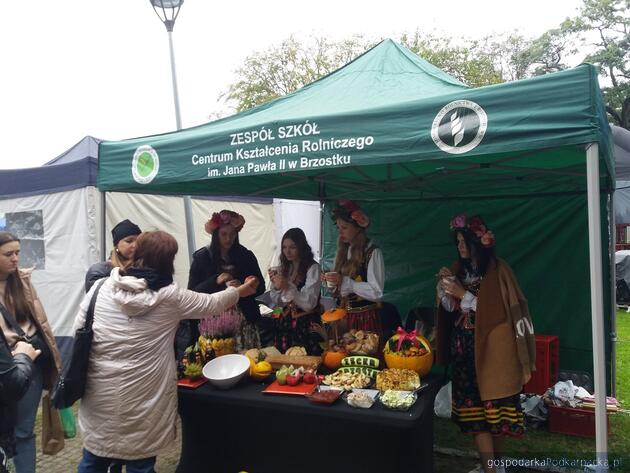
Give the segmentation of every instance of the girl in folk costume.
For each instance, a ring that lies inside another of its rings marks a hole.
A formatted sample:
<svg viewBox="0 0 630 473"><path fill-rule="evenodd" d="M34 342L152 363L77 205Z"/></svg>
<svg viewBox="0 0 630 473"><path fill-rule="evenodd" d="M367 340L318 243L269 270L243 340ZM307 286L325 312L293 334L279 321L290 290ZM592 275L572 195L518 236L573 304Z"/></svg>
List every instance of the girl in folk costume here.
<svg viewBox="0 0 630 473"><path fill-rule="evenodd" d="M255 298L264 292L263 278L255 254L239 243L239 234L245 223L243 216L230 210L223 210L218 213L213 213L212 217L205 225L206 232L212 235L211 244L195 252L189 274L188 288L196 292L211 293L219 292L229 286L239 287L249 275L257 278L258 284L255 294L240 299L236 308L228 310L233 314L227 314L240 319L240 328L237 337L237 349L260 348L260 339L258 325L260 314L258 303ZM198 327L204 327L203 319L193 330L193 344L199 335Z"/></svg>
<svg viewBox="0 0 630 473"><path fill-rule="evenodd" d="M535 368L535 345L532 322L529 314L527 302L510 267L494 254L495 238L479 216L468 219L465 215L458 215L451 222L450 226L458 252L459 258L450 268L442 267L438 274L439 280L437 288L439 309L437 324L437 362L443 364L452 363L452 418L465 434L472 434L481 459L481 467L477 471L504 471L502 467L494 467L488 464L500 455L505 435L517 437L523 435L523 415L519 399L519 394Z"/></svg>
<svg viewBox="0 0 630 473"><path fill-rule="evenodd" d="M270 298L274 305L283 307L283 314L277 321L275 329L275 346L284 353L290 346L301 346L305 347L309 355L319 355L322 351L320 344L325 338L321 338L322 329L319 324L320 312L319 302L321 285L319 264L315 262L312 250L303 231L299 228L291 228L283 235L281 245L280 266L268 270L271 282Z"/></svg>
<svg viewBox="0 0 630 473"><path fill-rule="evenodd" d="M347 321L349 329L367 330L382 334L383 328L379 313L380 303L383 297L385 275L382 251L373 244L366 235L366 230L370 223L369 219L355 201L342 201L332 210L332 218L336 225L339 232L337 250L333 272L326 273L323 277L327 282L329 287L333 286L335 295L339 306L344 308L348 311Z"/></svg>

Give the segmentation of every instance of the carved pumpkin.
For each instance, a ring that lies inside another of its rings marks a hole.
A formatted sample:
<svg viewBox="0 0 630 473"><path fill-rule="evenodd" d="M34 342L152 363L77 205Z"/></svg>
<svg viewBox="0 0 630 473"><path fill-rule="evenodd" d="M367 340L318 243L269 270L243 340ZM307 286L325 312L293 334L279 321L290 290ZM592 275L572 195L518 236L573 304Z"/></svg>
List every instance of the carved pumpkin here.
<svg viewBox="0 0 630 473"><path fill-rule="evenodd" d="M341 319L347 316L347 312L344 308L336 308L327 310L323 313L321 317L323 322L333 322Z"/></svg>
<svg viewBox="0 0 630 473"><path fill-rule="evenodd" d="M418 335L416 337L420 344L427 352L417 355L404 354L400 352L395 352L390 350L390 341L397 341L400 335L396 334L387 343L384 350L384 356L385 362L388 368L408 369L418 372L420 376L424 376L429 373L434 361L434 355L429 342L425 337Z"/></svg>
<svg viewBox="0 0 630 473"><path fill-rule="evenodd" d="M323 360L323 364L329 369L334 370L341 366L341 362L348 354L345 352L326 351L322 356Z"/></svg>

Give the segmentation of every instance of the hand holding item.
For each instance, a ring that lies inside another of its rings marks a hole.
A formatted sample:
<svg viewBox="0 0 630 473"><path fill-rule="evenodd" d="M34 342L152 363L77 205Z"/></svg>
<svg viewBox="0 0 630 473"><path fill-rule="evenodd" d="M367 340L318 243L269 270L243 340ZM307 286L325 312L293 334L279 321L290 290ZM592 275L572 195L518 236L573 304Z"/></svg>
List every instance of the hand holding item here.
<svg viewBox="0 0 630 473"><path fill-rule="evenodd" d="M224 272L219 274L216 280L216 283L219 285L224 284L228 281L234 279L232 275L230 273Z"/></svg>
<svg viewBox="0 0 630 473"><path fill-rule="evenodd" d="M226 282L226 286L231 287L238 287L242 284L240 280L236 279L232 279Z"/></svg>
<svg viewBox="0 0 630 473"><path fill-rule="evenodd" d="M245 278L245 282L236 288L239 293L240 297L247 297L255 294L258 286L259 282L257 278L253 276L249 276Z"/></svg>
<svg viewBox="0 0 630 473"><path fill-rule="evenodd" d="M287 289L288 285L288 281L286 277L278 273L275 273L271 278L271 280L274 286L277 290L283 290Z"/></svg>
<svg viewBox="0 0 630 473"><path fill-rule="evenodd" d="M442 279L453 276L451 271L450 269L446 267L441 267L437 275L439 279Z"/></svg>
<svg viewBox="0 0 630 473"><path fill-rule="evenodd" d="M462 286L458 280L453 276L449 276L441 279L440 284L443 290L449 295L461 300L465 296L466 290Z"/></svg>
<svg viewBox="0 0 630 473"><path fill-rule="evenodd" d="M14 356L20 353L25 354L33 361L41 354L41 350L35 348L30 344L26 342L22 341L18 341L13 350L12 353Z"/></svg>
<svg viewBox="0 0 630 473"><path fill-rule="evenodd" d="M328 288L333 289L339 286L339 285L341 281L341 276L336 272L328 272L324 274L324 278L327 283Z"/></svg>

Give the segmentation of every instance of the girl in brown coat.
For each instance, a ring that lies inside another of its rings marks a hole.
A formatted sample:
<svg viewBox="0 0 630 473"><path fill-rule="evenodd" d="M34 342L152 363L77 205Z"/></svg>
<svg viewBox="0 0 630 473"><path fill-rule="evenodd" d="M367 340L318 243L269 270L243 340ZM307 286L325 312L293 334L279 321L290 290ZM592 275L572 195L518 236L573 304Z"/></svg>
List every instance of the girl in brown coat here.
<svg viewBox="0 0 630 473"><path fill-rule="evenodd" d="M15 426L16 454L14 461L17 473L34 473L36 460L35 439L33 431L36 415L43 389L51 389L61 368L61 361L54 337L42 305L31 282L30 272L18 268L20 240L9 232L0 232L0 302L3 306L0 318L0 326L10 349L13 350L20 340L28 341L41 352L34 365L30 385L27 391L17 403L17 422Z"/></svg>
<svg viewBox="0 0 630 473"><path fill-rule="evenodd" d="M452 418L464 433L473 435L482 462L483 472L503 472L503 467L492 464L502 449L503 435L520 436L523 432L523 415L519 399L522 387L529 379L535 363L535 346L532 323L528 312L527 303L509 266L494 255L494 236L479 217L468 218L461 214L451 221L451 227L460 257L451 268L442 267L439 272L438 295L439 304L438 329L438 363L452 365Z"/></svg>

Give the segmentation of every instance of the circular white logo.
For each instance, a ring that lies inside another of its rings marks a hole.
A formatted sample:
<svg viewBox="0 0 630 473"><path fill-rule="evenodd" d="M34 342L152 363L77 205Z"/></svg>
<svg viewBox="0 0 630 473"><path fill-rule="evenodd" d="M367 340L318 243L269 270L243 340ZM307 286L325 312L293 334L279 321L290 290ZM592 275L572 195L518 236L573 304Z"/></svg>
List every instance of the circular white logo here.
<svg viewBox="0 0 630 473"><path fill-rule="evenodd" d="M140 184L148 184L154 179L158 172L159 168L159 157L157 152L150 145L144 145L137 148L134 154L132 164L132 174L135 181Z"/></svg>
<svg viewBox="0 0 630 473"><path fill-rule="evenodd" d="M467 100L458 100L445 105L436 116L433 122L431 130L431 136L435 144L442 150L448 153L455 154L460 154L468 152L477 146L482 140L486 132L488 121L485 111L477 103Z"/></svg>

